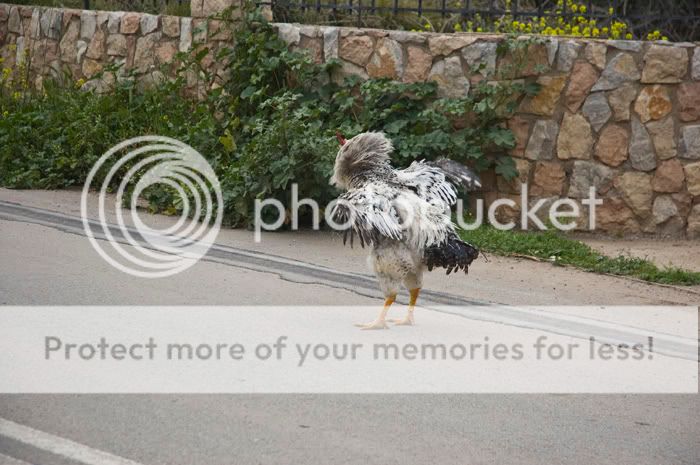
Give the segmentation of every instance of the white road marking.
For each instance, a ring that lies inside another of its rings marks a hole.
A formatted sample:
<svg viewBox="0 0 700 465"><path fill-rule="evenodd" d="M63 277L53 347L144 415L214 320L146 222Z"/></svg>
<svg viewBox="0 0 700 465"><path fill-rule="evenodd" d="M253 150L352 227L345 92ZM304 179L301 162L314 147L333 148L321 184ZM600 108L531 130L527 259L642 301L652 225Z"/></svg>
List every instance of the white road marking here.
<svg viewBox="0 0 700 465"><path fill-rule="evenodd" d="M44 432L1 418L0 419L0 436L4 436L45 451L88 465L142 465L137 462L113 455L67 439ZM0 456L0 463L4 464L2 460L4 456ZM16 462L22 465L23 462ZM14 465L11 461L10 464Z"/></svg>
<svg viewBox="0 0 700 465"><path fill-rule="evenodd" d="M0 465L30 465L29 463L1 454L0 455Z"/></svg>

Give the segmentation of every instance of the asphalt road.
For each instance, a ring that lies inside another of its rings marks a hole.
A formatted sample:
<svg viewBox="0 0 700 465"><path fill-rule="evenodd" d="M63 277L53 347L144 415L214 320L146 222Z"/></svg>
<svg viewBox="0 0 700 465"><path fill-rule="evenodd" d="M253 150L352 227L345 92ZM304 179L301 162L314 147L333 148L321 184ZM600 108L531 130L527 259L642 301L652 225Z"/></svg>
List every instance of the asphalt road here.
<svg viewBox="0 0 700 465"><path fill-rule="evenodd" d="M39 464L87 463L116 464L289 464L293 463L438 464L696 464L700 463L700 424L698 395L541 395L0 395L0 464L32 463ZM214 254L185 272L166 280L142 280L120 273L97 256L75 222L75 197L38 193L18 197L3 190L0 206L0 305L89 304L319 304L376 305L378 295L364 265L363 251L339 249L337 240L305 235L275 235L263 246L252 244L238 232L223 232ZM543 282L542 276L549 264L529 264L495 258L474 268L468 280L457 283L430 275L426 300L438 303L447 301L517 303L664 303L697 305L697 294L565 270Z"/></svg>

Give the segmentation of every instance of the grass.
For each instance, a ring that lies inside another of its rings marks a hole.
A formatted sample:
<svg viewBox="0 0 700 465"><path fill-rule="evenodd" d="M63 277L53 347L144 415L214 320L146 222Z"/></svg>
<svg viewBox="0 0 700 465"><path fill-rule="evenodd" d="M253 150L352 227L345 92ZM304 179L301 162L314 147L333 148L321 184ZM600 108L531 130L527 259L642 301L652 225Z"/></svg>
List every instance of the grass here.
<svg viewBox="0 0 700 465"><path fill-rule="evenodd" d="M475 230L460 232L463 238L483 251L505 256L526 256L549 261L556 265L569 265L586 271L631 277L654 283L681 285L700 285L700 272L690 271L675 267L660 268L652 262L646 259L620 255L616 257L607 256L596 251L584 243L567 237L558 231L550 230L538 232L502 231L489 226L483 226Z"/></svg>

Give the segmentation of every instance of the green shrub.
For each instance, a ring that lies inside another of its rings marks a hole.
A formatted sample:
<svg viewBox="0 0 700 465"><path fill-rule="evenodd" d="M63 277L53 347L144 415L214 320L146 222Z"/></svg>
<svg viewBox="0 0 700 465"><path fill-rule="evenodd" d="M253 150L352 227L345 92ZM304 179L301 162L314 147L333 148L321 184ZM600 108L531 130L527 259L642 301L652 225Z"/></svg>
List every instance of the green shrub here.
<svg viewBox="0 0 700 465"><path fill-rule="evenodd" d="M217 130L215 121L205 106L178 97L179 82L170 82L144 92L136 92L133 81L124 81L108 94L102 95L69 87L60 87L54 82L48 80L42 93L24 93L16 98L11 96L0 98L0 109L3 115L0 119L0 183L6 187L51 189L82 184L94 162L108 149L127 138L145 134L156 134L173 137L198 148L204 153L218 149L216 139Z"/></svg>
<svg viewBox="0 0 700 465"><path fill-rule="evenodd" d="M337 130L349 136L368 130L383 130L393 140L395 147L394 163L404 167L417 158L433 159L442 156L471 163L481 170L495 165L498 172L508 177L515 174L514 163L505 153L514 146L514 136L501 123L514 112L522 96L538 92L537 84L503 83L489 84L484 80L466 97L459 99L436 99L437 87L434 82L409 84L374 78L363 82L356 78L348 78L341 82L334 81L335 62L316 66L305 54L287 51L287 44L278 38L277 33L254 12L244 16L244 25L234 30L233 42L238 45L219 54L229 65L230 77L224 87L225 93L234 97L228 103L226 133L236 148L233 162L223 173L226 194L237 200L227 204L227 215L236 222L247 222L252 198L269 197L288 202L289 183L298 182L301 195L313 197L324 204L338 194L328 186L337 147L334 136ZM499 53L525 57L523 52L532 41L519 41L511 38L499 49ZM470 124L464 127L457 122L468 117ZM514 67L523 65L515 59Z"/></svg>

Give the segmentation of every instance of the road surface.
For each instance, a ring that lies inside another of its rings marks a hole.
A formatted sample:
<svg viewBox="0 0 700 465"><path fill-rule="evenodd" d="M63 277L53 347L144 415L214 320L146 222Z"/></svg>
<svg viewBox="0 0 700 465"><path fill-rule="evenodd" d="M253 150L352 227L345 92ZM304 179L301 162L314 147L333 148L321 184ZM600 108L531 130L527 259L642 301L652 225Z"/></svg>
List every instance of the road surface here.
<svg viewBox="0 0 700 465"><path fill-rule="evenodd" d="M143 464L332 464L336 463L403 464L607 464L700 464L700 406L696 395L541 395L0 395L0 464L59 464L86 463ZM223 230L211 255L185 272L165 280L141 280L116 271L93 251L76 219L79 212L76 192L21 192L0 189L0 305L94 304L99 305L145 304L149 305L318 304L377 305L379 295L366 268L363 250L344 249L334 235L310 232L265 235L262 244L254 243L250 232ZM489 262L477 262L468 276L446 279L434 273L427 278L425 299L434 302L491 302L507 304L659 304L698 305L699 293L556 268L546 264L491 257ZM167 223L170 218L154 217L152 221Z"/></svg>

